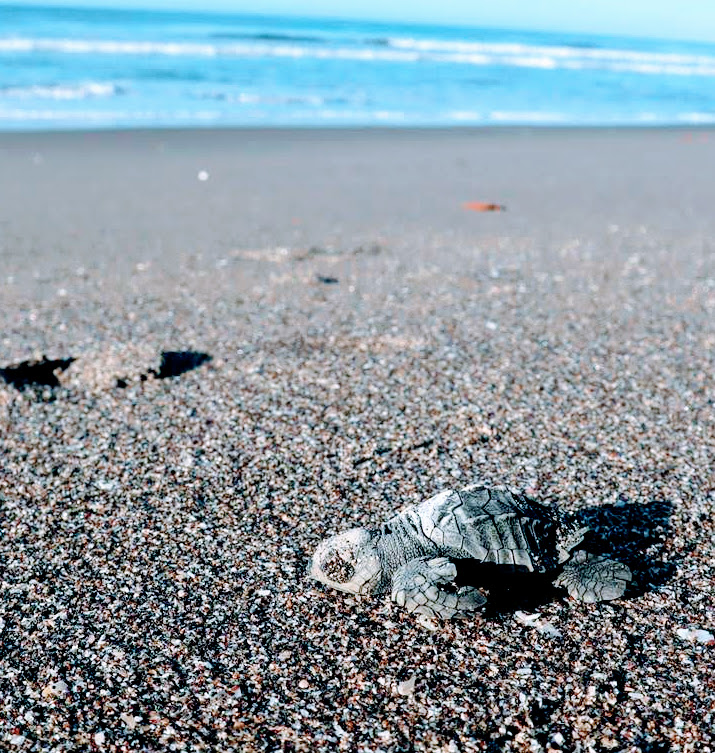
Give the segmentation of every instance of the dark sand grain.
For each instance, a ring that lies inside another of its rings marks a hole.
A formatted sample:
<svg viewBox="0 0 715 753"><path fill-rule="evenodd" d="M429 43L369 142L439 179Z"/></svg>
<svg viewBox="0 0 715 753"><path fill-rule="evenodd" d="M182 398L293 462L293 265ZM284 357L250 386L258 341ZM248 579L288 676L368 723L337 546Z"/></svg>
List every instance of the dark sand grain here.
<svg viewBox="0 0 715 753"><path fill-rule="evenodd" d="M715 750L715 470L715 182L715 133L708 131L507 131L254 131L4 135L0 145L0 369L35 359L77 359L55 374L59 385L0 380L0 750L459 751L710 753ZM625 599L594 606L572 603L539 586L492 592L484 615L428 633L384 598L356 601L305 580L306 561L320 538L348 526L375 524L403 505L472 480L511 486L579 514L597 530L603 548L631 564L637 580ZM481 214L463 210L464 201L504 203L507 212Z"/></svg>

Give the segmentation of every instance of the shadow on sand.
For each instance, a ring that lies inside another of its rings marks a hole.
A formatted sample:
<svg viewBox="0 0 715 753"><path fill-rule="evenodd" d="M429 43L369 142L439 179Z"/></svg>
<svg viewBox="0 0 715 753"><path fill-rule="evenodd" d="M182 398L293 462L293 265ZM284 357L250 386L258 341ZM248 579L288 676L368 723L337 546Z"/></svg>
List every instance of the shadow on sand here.
<svg viewBox="0 0 715 753"><path fill-rule="evenodd" d="M672 504L667 501L653 501L646 504L619 503L585 509L576 515L578 522L591 528L582 548L595 554L602 554L628 565L633 574L633 580L623 599L633 598L653 590L668 581L672 576L676 565L662 561L662 549L670 531ZM457 561L458 574L457 585L475 585L489 591L484 613L487 618L518 610L533 611L546 603L565 597L565 592L552 586L555 573L538 574L509 570L501 566L478 564L471 561Z"/></svg>
<svg viewBox="0 0 715 753"><path fill-rule="evenodd" d="M24 361L18 364L0 367L0 379L21 391L32 390L39 399L54 400L53 390L61 386L58 374L67 370L77 359L73 357L51 360L45 356L40 360ZM212 356L207 353L195 351L162 351L159 369L151 369L139 375L139 381L146 381L150 376L162 380L180 376L199 367L203 364L212 361ZM118 378L116 380L116 387L125 388L133 380L129 377Z"/></svg>
<svg viewBox="0 0 715 753"><path fill-rule="evenodd" d="M163 351L161 354L161 361L159 370L150 370L150 373L154 375L157 379L165 379L179 376L197 368L203 364L212 360L212 357L206 353L194 351Z"/></svg>
<svg viewBox="0 0 715 753"><path fill-rule="evenodd" d="M36 387L48 387L53 388L61 385L56 372L65 371L76 359L71 357L64 359L48 359L45 355L41 360L33 361L25 361L21 363L0 368L0 377L8 384L20 390Z"/></svg>

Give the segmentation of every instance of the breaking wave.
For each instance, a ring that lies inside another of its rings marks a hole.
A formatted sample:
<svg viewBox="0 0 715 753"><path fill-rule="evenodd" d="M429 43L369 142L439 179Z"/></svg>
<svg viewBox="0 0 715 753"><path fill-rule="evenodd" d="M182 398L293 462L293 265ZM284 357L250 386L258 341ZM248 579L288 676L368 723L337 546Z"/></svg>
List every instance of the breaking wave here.
<svg viewBox="0 0 715 753"><path fill-rule="evenodd" d="M15 86L0 87L0 99L5 98L28 100L32 99L73 100L80 100L99 97L111 97L124 93L125 89L117 84L101 82L84 82L86 83L47 85Z"/></svg>
<svg viewBox="0 0 715 753"><path fill-rule="evenodd" d="M69 13L50 8L7 11L0 6L0 130L99 127L269 126L622 125L709 125L715 123L715 45L580 35L331 21L254 16L88 10Z"/></svg>
<svg viewBox="0 0 715 753"><path fill-rule="evenodd" d="M383 40L368 40L367 44L331 46L300 43L299 38L288 35L257 34L239 43L134 40L68 39L15 37L0 39L0 53L30 53L37 52L76 55L96 55L161 56L211 58L215 57L278 58L414 63L425 62L480 66L505 66L551 70L587 70L654 75L715 77L715 55L654 52L592 47L439 40L394 37Z"/></svg>

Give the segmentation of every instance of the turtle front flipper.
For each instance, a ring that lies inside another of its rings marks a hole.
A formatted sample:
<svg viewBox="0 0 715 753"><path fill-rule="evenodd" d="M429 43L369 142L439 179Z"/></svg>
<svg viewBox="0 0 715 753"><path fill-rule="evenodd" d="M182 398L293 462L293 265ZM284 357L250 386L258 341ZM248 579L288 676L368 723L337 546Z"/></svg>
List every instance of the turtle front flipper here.
<svg viewBox="0 0 715 753"><path fill-rule="evenodd" d="M429 621L438 618L446 619L466 617L486 601L485 597L475 588L463 587L452 593L438 586L453 582L457 574L456 566L445 557L421 557L414 559L397 569L392 578L391 598L399 605Z"/></svg>
<svg viewBox="0 0 715 753"><path fill-rule="evenodd" d="M554 582L555 586L565 588L571 597L579 601L590 603L615 599L623 595L628 584L632 579L631 571L626 565L602 556L591 555L583 551L578 551L564 567L563 571Z"/></svg>

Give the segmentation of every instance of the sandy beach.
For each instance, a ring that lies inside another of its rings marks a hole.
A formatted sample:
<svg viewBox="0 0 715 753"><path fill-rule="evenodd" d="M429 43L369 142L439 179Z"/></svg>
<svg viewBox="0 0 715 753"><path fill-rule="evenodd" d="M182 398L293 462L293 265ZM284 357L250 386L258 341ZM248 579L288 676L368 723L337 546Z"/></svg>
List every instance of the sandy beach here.
<svg viewBox="0 0 715 753"><path fill-rule="evenodd" d="M715 240L715 131L678 129L278 130L0 134L0 749L23 751L340 751L713 753L715 749ZM487 606L475 618L425 630L386 597L358 599L327 590L305 576L309 557L322 538L355 525L375 526L403 506L475 481L508 486L575 514L596 531L594 547L629 564L635 580L624 598L603 605L578 604L538 580L490 584ZM496 203L506 211L477 212L467 202Z"/></svg>

